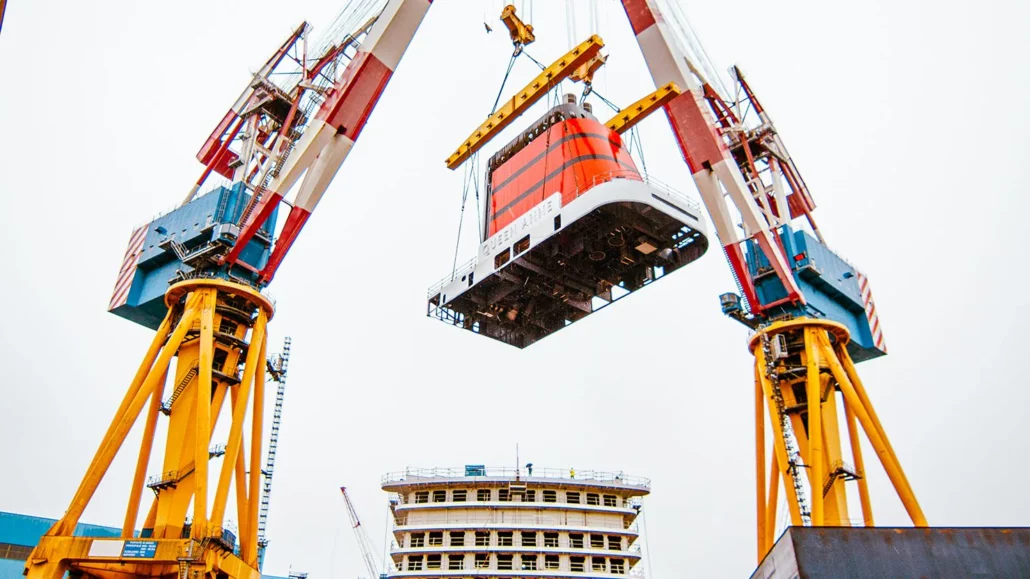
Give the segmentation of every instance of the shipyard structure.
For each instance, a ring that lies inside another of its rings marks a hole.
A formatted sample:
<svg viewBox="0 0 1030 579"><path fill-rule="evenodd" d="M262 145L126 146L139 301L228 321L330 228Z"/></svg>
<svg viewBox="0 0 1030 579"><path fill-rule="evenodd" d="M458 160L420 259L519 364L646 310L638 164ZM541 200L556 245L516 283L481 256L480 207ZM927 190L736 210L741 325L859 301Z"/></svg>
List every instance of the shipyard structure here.
<svg viewBox="0 0 1030 579"><path fill-rule="evenodd" d="M493 578L532 577L536 578L643 577L637 520L641 510L641 498L650 493L650 480L616 473L569 469L495 468L472 465L461 468L409 469L383 476L382 488L390 494L390 505L394 520L394 542L391 548L392 568L387 577L431 578L484 576Z"/></svg>

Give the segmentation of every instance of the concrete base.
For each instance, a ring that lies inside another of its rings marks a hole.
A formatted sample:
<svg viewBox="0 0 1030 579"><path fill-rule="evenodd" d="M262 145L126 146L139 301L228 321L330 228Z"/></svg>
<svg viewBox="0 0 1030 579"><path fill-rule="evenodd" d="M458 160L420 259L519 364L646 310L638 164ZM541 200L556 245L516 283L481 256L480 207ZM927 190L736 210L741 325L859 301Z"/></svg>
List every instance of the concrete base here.
<svg viewBox="0 0 1030 579"><path fill-rule="evenodd" d="M753 574L750 579L879 579L886 578L909 579L965 579L975 577L1008 578L1030 578L1030 528L908 528L792 527L785 532Z"/></svg>

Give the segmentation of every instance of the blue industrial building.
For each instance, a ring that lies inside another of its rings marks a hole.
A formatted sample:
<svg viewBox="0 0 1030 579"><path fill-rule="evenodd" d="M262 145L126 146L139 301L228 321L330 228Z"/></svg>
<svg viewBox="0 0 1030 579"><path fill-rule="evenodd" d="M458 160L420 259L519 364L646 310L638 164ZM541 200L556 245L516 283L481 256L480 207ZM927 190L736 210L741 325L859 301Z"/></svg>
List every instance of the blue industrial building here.
<svg viewBox="0 0 1030 579"><path fill-rule="evenodd" d="M0 579L22 579L25 562L41 536L46 533L57 520L0 511ZM79 523L73 533L77 536L108 537L118 537L122 533L120 528L101 526Z"/></svg>
<svg viewBox="0 0 1030 579"><path fill-rule="evenodd" d="M57 520L46 518L0 511L0 579L22 579L25 562L41 536L47 532ZM118 537L122 534L120 528L79 523L75 529L74 536L105 537ZM262 579L287 579L287 578L269 575L262 575Z"/></svg>

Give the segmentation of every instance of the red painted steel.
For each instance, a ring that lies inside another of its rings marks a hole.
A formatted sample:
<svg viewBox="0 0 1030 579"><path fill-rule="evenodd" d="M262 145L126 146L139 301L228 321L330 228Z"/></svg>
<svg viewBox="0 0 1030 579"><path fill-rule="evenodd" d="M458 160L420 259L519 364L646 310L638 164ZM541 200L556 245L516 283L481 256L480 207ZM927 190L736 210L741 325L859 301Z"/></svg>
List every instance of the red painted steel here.
<svg viewBox="0 0 1030 579"><path fill-rule="evenodd" d="M239 117L230 109L219 123L197 153L197 159L207 167L200 184L207 176L212 171L228 179L233 177L234 172L230 167L238 158L237 154L228 148L241 126L237 124L235 129L230 135L226 136L226 132L232 124Z"/></svg>
<svg viewBox="0 0 1030 579"><path fill-rule="evenodd" d="M276 241L267 263L260 273L261 281L266 284L270 282L274 276L278 267L286 255L310 216L310 212L299 207L292 207L282 231Z"/></svg>
<svg viewBox="0 0 1030 579"><path fill-rule="evenodd" d="M113 294L109 304L109 311L114 309L126 303L131 285L146 237L147 227L142 226L133 231L123 259L123 263L120 269Z"/></svg>
<svg viewBox="0 0 1030 579"><path fill-rule="evenodd" d="M489 174L490 189L487 205L487 236L492 235L530 210L549 196L557 192L562 193L562 206L566 205L593 186L617 177L642 180L629 152L624 147L622 138L599 122L588 118L572 118L553 125Z"/></svg>
<svg viewBox="0 0 1030 579"><path fill-rule="evenodd" d="M626 12L635 36L638 35L656 22L654 13L646 0L623 0L623 6Z"/></svg>
<svg viewBox="0 0 1030 579"><path fill-rule="evenodd" d="M326 123L338 129L352 140L356 140L390 79L393 73L390 69L371 53L359 52L347 67L343 77L337 83L326 102L321 108L316 118L324 119Z"/></svg>
<svg viewBox="0 0 1030 579"><path fill-rule="evenodd" d="M675 98L665 106L668 118L676 136L691 173L695 174L729 157L726 144L718 133L714 123L701 100L693 91L688 91Z"/></svg>

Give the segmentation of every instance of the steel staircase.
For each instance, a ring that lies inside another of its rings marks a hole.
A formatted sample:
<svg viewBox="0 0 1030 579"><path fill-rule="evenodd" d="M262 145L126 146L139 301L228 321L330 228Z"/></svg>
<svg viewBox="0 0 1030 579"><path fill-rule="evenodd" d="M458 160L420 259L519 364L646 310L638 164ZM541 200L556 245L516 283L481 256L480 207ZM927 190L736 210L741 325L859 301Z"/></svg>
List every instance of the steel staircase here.
<svg viewBox="0 0 1030 579"><path fill-rule="evenodd" d="M183 377L179 382L171 395L161 406L160 411L167 416L171 414L171 407L184 390L198 373L199 369L199 365L194 365Z"/></svg>

